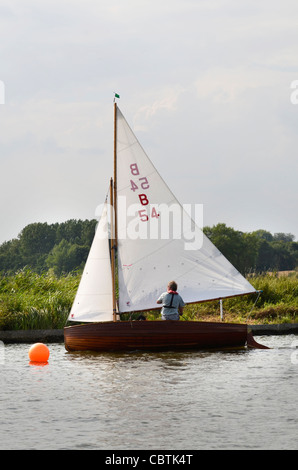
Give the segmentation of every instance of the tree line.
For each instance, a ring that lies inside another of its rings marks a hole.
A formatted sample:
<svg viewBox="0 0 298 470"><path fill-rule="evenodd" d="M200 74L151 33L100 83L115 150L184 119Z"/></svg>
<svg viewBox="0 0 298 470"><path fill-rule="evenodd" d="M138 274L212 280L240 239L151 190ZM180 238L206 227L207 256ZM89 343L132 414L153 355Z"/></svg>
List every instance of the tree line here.
<svg viewBox="0 0 298 470"><path fill-rule="evenodd" d="M49 224L45 223L33 223L26 226L21 232L17 238L3 243L0 247L0 270L2 274L15 272L25 267L29 268L39 274L51 269L59 276L65 273L83 269L94 236L97 220L71 220L62 223ZM298 242L294 241L294 235L287 233L278 233L272 234L264 229L248 233L238 231L221 223L211 227L204 227L204 233L212 242L241 273L245 275L251 272L258 273L269 271L275 271L294 270L298 265Z"/></svg>
<svg viewBox="0 0 298 470"><path fill-rule="evenodd" d="M298 265L298 242L294 241L295 235L288 233L275 233L273 236L270 232L261 229L253 232L247 233L235 230L222 223L212 227L205 227L204 232L211 241L241 273L245 275L249 273L260 273L270 271L281 271L294 270Z"/></svg>
<svg viewBox="0 0 298 470"><path fill-rule="evenodd" d="M53 269L58 276L64 273L68 273L75 270L82 270L84 266L94 236L97 220L72 220L61 223L50 224L44 223L33 223L28 225L22 230L17 239L5 242L0 247L0 272L6 272L10 273L15 272L22 268L27 267L40 274L49 269Z"/></svg>

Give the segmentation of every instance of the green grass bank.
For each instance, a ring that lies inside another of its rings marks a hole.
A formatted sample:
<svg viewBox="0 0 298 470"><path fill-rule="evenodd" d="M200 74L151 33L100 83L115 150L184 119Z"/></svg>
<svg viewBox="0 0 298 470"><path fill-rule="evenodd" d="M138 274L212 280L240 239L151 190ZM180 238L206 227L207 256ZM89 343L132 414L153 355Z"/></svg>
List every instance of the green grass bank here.
<svg viewBox="0 0 298 470"><path fill-rule="evenodd" d="M25 269L20 271L13 275L0 276L0 330L60 329L64 327L80 281L80 273L73 273L58 277L51 271L41 275ZM246 322L252 324L269 324L298 323L298 273L294 272L283 275L277 273L254 276L250 276L249 280L254 287L262 292L255 305L256 295L250 295L223 300L224 321L233 322ZM214 301L191 305L185 307L182 320L220 321L219 301ZM147 313L147 319L152 320L159 317L159 310Z"/></svg>

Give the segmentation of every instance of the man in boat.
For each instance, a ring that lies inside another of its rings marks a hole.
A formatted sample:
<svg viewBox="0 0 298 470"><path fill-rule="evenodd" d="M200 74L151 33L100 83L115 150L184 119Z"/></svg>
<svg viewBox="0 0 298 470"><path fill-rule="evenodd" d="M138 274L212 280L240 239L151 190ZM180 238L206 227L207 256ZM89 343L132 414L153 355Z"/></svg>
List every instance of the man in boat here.
<svg viewBox="0 0 298 470"><path fill-rule="evenodd" d="M177 283L174 281L170 281L168 284L167 291L161 294L157 301L157 304L162 304L161 314L162 316L162 320L178 320L183 313L183 308L185 304L182 298L177 291Z"/></svg>

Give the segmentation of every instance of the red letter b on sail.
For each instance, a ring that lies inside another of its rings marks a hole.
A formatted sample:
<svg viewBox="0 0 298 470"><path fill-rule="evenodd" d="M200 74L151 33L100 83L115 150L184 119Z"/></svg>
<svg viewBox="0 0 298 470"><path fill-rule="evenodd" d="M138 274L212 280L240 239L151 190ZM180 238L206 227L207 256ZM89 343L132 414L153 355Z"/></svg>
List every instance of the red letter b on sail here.
<svg viewBox="0 0 298 470"><path fill-rule="evenodd" d="M146 194L139 194L140 203L143 205L148 205L149 203L148 199L147 198Z"/></svg>

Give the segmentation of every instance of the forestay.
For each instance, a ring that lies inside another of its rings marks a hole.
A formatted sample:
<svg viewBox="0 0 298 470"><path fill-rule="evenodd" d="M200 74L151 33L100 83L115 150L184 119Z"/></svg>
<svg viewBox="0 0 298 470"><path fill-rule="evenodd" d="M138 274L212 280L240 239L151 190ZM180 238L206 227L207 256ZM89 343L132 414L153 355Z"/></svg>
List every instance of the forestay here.
<svg viewBox="0 0 298 470"><path fill-rule="evenodd" d="M191 303L255 292L254 288L231 264L208 239L190 217L176 199L163 180L144 151L119 109L117 107L116 129L117 143L118 246L119 311L124 312L145 310L157 307L156 300L162 291L166 290L167 282L174 279L178 284L178 290L186 303Z"/></svg>

